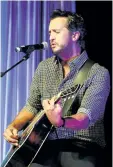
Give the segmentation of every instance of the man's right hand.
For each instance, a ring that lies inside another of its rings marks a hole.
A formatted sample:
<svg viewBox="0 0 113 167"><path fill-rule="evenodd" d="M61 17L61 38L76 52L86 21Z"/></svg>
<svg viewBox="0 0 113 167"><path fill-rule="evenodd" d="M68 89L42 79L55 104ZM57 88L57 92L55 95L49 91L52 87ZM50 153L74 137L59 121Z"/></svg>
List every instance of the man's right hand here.
<svg viewBox="0 0 113 167"><path fill-rule="evenodd" d="M3 134L5 139L12 144L16 146L19 146L18 141L19 137L18 135L18 131L22 129L25 124L26 126L26 123L30 121L34 118L35 114L31 112L26 110L26 109L23 108L19 113L14 120L7 128L4 132L4 134Z"/></svg>
<svg viewBox="0 0 113 167"><path fill-rule="evenodd" d="M20 146L18 144L18 137L19 139L18 134L18 130L14 127L11 125L12 126L8 126L6 130L5 130L3 134L5 139L7 139L5 140L16 146Z"/></svg>

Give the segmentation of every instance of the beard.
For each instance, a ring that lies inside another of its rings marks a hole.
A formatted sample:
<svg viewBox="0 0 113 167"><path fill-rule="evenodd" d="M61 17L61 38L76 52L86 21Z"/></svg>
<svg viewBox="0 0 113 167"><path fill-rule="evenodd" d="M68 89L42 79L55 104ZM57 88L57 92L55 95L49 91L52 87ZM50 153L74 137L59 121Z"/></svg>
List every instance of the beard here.
<svg viewBox="0 0 113 167"><path fill-rule="evenodd" d="M54 49L51 48L53 54L57 55L57 56L61 54L61 52L62 54L64 50L64 46L62 45L58 46L60 45L55 46L59 48L58 49L56 48L57 49L52 48Z"/></svg>

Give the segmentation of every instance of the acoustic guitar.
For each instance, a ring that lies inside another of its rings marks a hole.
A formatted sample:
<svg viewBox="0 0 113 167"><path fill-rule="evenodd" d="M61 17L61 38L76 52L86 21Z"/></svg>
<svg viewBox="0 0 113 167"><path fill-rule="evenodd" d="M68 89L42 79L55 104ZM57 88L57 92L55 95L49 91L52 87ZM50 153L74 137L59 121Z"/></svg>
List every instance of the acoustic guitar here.
<svg viewBox="0 0 113 167"><path fill-rule="evenodd" d="M16 158L17 155L19 155L23 160L26 167L30 167L31 164L35 159L40 150L44 143L47 139L52 130L54 130L54 126L50 123L45 114L45 111L44 110L40 111L28 125L21 133L19 136L19 147L13 145L7 154L1 165L1 167L10 167L12 163L12 160ZM81 86L79 84L67 90L59 93L55 96L55 102L56 102L61 98L65 99L65 103L66 101L66 100L71 98L75 99L76 95L77 95L78 91ZM31 135L33 135L34 133L35 138L34 142L31 142L30 139Z"/></svg>

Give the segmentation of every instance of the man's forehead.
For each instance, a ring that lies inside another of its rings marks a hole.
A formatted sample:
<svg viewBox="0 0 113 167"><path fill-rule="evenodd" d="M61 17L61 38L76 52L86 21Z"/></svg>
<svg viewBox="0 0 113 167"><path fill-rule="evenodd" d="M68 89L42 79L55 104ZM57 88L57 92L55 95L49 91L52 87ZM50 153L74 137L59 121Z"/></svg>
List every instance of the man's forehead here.
<svg viewBox="0 0 113 167"><path fill-rule="evenodd" d="M59 18L55 18L51 20L49 25L49 29L59 29L67 26L67 18L63 17L57 17Z"/></svg>

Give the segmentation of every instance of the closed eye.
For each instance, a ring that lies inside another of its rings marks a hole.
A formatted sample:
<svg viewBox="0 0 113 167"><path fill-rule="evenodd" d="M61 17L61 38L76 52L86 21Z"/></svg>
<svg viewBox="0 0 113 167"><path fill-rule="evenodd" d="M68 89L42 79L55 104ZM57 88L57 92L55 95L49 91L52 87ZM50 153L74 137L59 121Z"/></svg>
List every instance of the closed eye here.
<svg viewBox="0 0 113 167"><path fill-rule="evenodd" d="M49 35L52 33L50 32L55 32L56 34L60 33L60 30L59 30L53 29L55 30L49 31Z"/></svg>
<svg viewBox="0 0 113 167"><path fill-rule="evenodd" d="M58 34L59 33L61 32L59 30L55 30L57 31L53 31Z"/></svg>

